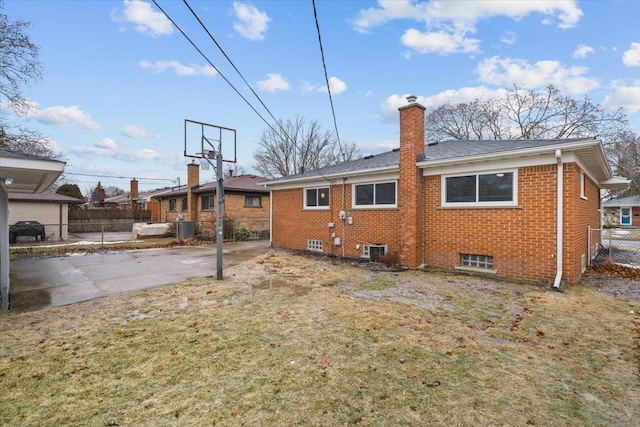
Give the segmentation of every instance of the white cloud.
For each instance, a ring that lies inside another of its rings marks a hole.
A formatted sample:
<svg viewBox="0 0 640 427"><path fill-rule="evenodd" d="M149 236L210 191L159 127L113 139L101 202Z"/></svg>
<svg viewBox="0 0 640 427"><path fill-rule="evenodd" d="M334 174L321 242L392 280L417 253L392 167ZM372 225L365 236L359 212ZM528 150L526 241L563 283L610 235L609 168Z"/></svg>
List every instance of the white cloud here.
<svg viewBox="0 0 640 427"><path fill-rule="evenodd" d="M264 91L273 92L280 90L289 90L290 88L288 81L279 74L275 73L269 73L266 80L262 80L257 82L256 84L258 88Z"/></svg>
<svg viewBox="0 0 640 427"><path fill-rule="evenodd" d="M268 28L268 24L271 20L265 12L261 12L254 5L234 2L233 6L236 19L234 23L233 27L241 36L250 40L263 40L265 36L264 34Z"/></svg>
<svg viewBox="0 0 640 427"><path fill-rule="evenodd" d="M402 37L402 43L421 53L435 52L441 54L458 52L479 52L479 40L468 38L468 34L476 33L477 22L498 17L509 17L517 21L528 15L536 13L544 15L545 20L555 19L559 28L570 28L575 26L583 14L575 0L565 1L499 1L487 0L465 1L430 1L416 2L409 0L378 0L378 6L360 10L351 22L355 32L368 33L373 28L394 20L410 20L425 24L426 31L407 29ZM503 42L508 43L513 37L503 37Z"/></svg>
<svg viewBox="0 0 640 427"><path fill-rule="evenodd" d="M132 138L148 138L152 136L149 131L141 127L131 124L126 124L121 128L120 133L125 136Z"/></svg>
<svg viewBox="0 0 640 427"><path fill-rule="evenodd" d="M157 61L153 63L147 60L144 60L139 63L140 68L151 69L157 73L163 73L168 69L173 69L177 76L199 76L212 77L216 75L217 71L212 66L208 65L199 66L194 64L188 65L184 65L179 62L174 60L162 61Z"/></svg>
<svg viewBox="0 0 640 427"><path fill-rule="evenodd" d="M342 93L347 90L347 84L339 78L335 77L329 77L329 87L332 95L337 95ZM322 92L327 93L327 89L326 85L315 85L309 82L304 81L300 86L300 90L303 92Z"/></svg>
<svg viewBox="0 0 640 427"><path fill-rule="evenodd" d="M112 139L107 137L95 143L94 146L101 149L111 150L115 150L117 147L117 143Z"/></svg>
<svg viewBox="0 0 640 427"><path fill-rule="evenodd" d="M118 22L134 23L135 30L143 34L149 35L153 37L159 37L165 35L173 34L173 27L171 23L162 12L154 11L149 3L139 0L125 0L123 9L121 14L115 13L112 14L112 19Z"/></svg>
<svg viewBox="0 0 640 427"><path fill-rule="evenodd" d="M632 86L626 86L620 82L613 82L614 93L605 97L603 104L605 106L612 109L622 107L626 113L634 113L640 111L640 81L636 81Z"/></svg>
<svg viewBox="0 0 640 427"><path fill-rule="evenodd" d="M500 37L500 41L505 44L512 45L516 43L517 39L516 34L512 31L507 31L502 35Z"/></svg>
<svg viewBox="0 0 640 427"><path fill-rule="evenodd" d="M505 93L504 89L491 90L483 86L477 87L466 87L456 90L446 90L430 97L417 96L417 102L427 108L434 108L443 105L448 102L454 104L466 102L470 102L476 99L488 99L498 97ZM388 97L381 106L381 110L385 121L393 122L397 120L398 108L408 105L407 97L410 94L399 95L395 94Z"/></svg>
<svg viewBox="0 0 640 427"><path fill-rule="evenodd" d="M48 107L44 109L39 109L38 104L34 102L30 102L30 108L24 115L26 118L35 120L45 124L55 125L61 127L65 127L76 126L93 131L101 130L100 125L93 121L90 114L82 111L79 106L69 106L71 107L58 106Z"/></svg>
<svg viewBox="0 0 640 427"><path fill-rule="evenodd" d="M401 37L402 44L422 54L431 53L437 53L442 54L468 52L472 53L479 51L479 40L466 38L462 33L451 34L444 31L432 32L421 32L415 29L408 29Z"/></svg>
<svg viewBox="0 0 640 427"><path fill-rule="evenodd" d="M580 44L576 49L573 54L573 57L577 59L581 58L585 58L588 54L593 54L595 51L592 47L585 45Z"/></svg>
<svg viewBox="0 0 640 427"><path fill-rule="evenodd" d="M551 60L541 61L531 64L522 59L500 58L496 56L482 61L477 67L476 71L481 82L504 87L511 87L515 84L531 89L540 88L551 84L570 95L583 94L600 86L596 79L585 76L588 71L587 67L565 67L560 62Z"/></svg>
<svg viewBox="0 0 640 427"><path fill-rule="evenodd" d="M625 51L623 55L623 62L626 66L631 67L636 66L640 66L640 43L633 42L629 50Z"/></svg>
<svg viewBox="0 0 640 427"><path fill-rule="evenodd" d="M332 95L337 95L342 93L346 91L347 89L347 84L343 81L336 77L330 77L329 80L329 88ZM322 91L326 92L327 91L326 87L322 87Z"/></svg>

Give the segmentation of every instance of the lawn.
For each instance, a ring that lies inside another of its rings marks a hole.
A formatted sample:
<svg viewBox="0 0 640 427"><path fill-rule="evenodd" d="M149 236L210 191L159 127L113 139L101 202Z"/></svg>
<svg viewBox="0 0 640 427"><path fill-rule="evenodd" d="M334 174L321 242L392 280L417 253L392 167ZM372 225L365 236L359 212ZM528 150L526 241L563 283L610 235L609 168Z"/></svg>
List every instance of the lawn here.
<svg viewBox="0 0 640 427"><path fill-rule="evenodd" d="M0 425L193 426L344 426L494 426L498 425L579 426L631 426L640 420L640 304L606 295L586 286L571 285L561 294L544 286L443 273L372 271L356 266L274 251L226 270L225 280L202 279L68 306L2 316L2 339L0 343Z"/></svg>

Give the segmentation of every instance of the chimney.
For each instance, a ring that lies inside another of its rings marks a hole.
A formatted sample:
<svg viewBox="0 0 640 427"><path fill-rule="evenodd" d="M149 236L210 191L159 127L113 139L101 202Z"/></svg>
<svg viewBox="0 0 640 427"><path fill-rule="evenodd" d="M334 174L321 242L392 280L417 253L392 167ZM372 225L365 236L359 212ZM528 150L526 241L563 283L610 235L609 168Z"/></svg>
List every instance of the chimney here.
<svg viewBox="0 0 640 427"><path fill-rule="evenodd" d="M138 200L139 194L138 186L138 182L135 178L131 180L130 185L130 206L132 210L136 210L138 207L137 198Z"/></svg>
<svg viewBox="0 0 640 427"><path fill-rule="evenodd" d="M423 239L422 220L422 214L424 210L423 179L421 171L416 165L418 154L424 152L425 147L424 126L425 107L416 102L417 98L412 95L407 97L408 105L399 108L400 122L400 151L398 193L398 205L400 216L400 222L403 226L403 236L400 249L400 259L402 264L409 267L417 267L422 263L419 250L422 246L418 243Z"/></svg>
<svg viewBox="0 0 640 427"><path fill-rule="evenodd" d="M198 205L197 200L197 196L192 194L193 187L197 187L199 184L199 164L196 164L194 159L187 167L187 204L189 212L182 214L185 220L189 219L193 221L197 221L197 209Z"/></svg>

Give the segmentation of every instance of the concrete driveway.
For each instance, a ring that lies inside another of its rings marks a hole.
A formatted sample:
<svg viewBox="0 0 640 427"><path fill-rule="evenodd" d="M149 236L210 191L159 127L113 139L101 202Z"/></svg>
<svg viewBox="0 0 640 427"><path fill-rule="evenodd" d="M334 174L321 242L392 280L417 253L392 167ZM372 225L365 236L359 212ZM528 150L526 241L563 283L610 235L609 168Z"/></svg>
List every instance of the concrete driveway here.
<svg viewBox="0 0 640 427"><path fill-rule="evenodd" d="M208 245L121 251L107 251L99 253L70 254L66 256L16 260L10 263L10 312L31 311L46 307L65 305L110 295L179 282L192 278L212 277L215 281L217 270L216 244ZM225 243L223 250L223 269L250 259L269 250L269 241L249 241L247 242Z"/></svg>

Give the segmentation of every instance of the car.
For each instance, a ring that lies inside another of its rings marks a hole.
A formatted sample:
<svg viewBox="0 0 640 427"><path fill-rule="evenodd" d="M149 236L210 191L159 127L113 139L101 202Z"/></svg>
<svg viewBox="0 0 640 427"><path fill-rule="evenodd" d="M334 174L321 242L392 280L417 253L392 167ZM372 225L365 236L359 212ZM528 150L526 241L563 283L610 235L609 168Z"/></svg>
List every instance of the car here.
<svg viewBox="0 0 640 427"><path fill-rule="evenodd" d="M34 236L37 241L39 236L40 240L46 240L45 226L37 221L18 221L9 227L9 243L16 243L17 237L20 236Z"/></svg>

